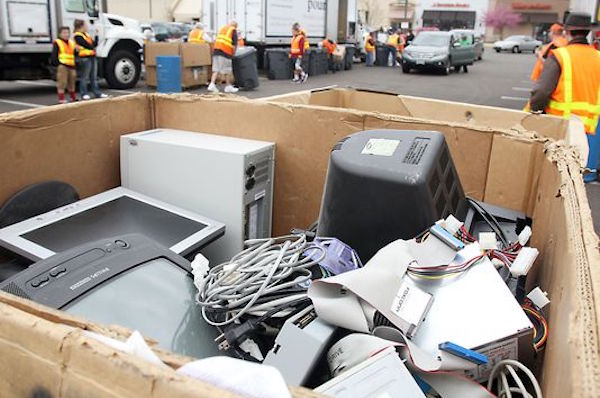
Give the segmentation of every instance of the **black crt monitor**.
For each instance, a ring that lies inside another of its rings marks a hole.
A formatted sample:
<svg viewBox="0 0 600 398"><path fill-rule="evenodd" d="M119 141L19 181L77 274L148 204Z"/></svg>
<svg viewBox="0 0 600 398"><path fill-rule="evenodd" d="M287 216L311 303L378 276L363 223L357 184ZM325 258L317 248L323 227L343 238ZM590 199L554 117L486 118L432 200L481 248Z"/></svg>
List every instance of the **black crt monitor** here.
<svg viewBox="0 0 600 398"><path fill-rule="evenodd" d="M124 188L120 187L87 198L4 228L0 229L0 245L15 253L35 261L45 259L57 253L68 250L80 245L108 237L133 233L141 233L169 248L177 254L186 255L197 251L224 234L225 226L221 223L200 215Z"/></svg>
<svg viewBox="0 0 600 398"><path fill-rule="evenodd" d="M198 358L223 355L214 340L219 333L216 328L206 323L201 314L201 308L195 301L197 290L193 283L190 263L182 257L142 235L132 234L85 244L34 264L0 285L2 290L98 323L121 325L140 332L145 336L156 340L161 348L180 354Z"/></svg>

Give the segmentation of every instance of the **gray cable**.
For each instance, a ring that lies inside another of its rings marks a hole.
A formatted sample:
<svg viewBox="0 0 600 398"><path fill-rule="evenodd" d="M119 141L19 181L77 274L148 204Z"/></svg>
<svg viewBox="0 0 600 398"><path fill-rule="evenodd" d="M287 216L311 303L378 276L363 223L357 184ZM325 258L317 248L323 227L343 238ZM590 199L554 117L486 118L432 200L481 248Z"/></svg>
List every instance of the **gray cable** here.
<svg viewBox="0 0 600 398"><path fill-rule="evenodd" d="M500 360L493 368L488 379L487 389L491 391L494 380L498 375L498 382L499 398L510 397L513 392L521 395L526 398L534 398L534 396L526 390L523 382L516 372L515 367L524 372L526 376L530 379L532 385L535 391L535 398L543 398L542 392L538 382L531 370L519 362L511 359ZM506 378L507 372L512 376L518 387L510 387Z"/></svg>
<svg viewBox="0 0 600 398"><path fill-rule="evenodd" d="M204 280L203 290L198 293L197 300L198 304L202 306L202 314L206 322L214 326L224 326L233 322L245 314L256 311L265 311L276 306L281 300L274 300L270 303L254 304L260 297L305 283L312 279L312 274L309 268L321 262L326 254L323 249L308 242L305 234L299 235L289 235L273 238L247 240L244 244L248 247L234 256L230 261L218 265L210 269ZM207 317L207 310L228 312L228 318L221 322L214 322ZM309 249L321 249L321 256L315 260L301 255ZM292 280L287 280L293 275L298 275Z"/></svg>

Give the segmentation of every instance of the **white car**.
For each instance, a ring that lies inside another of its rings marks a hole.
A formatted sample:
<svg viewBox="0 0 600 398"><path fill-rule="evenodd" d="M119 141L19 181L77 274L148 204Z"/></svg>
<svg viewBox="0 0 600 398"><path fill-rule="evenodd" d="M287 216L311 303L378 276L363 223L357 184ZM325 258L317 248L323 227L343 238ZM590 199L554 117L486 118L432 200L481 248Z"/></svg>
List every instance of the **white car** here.
<svg viewBox="0 0 600 398"><path fill-rule="evenodd" d="M542 42L534 39L530 36L520 35L516 35L514 36L510 36L503 40L495 42L493 47L496 52L499 53L502 51L511 51L514 53L520 53L523 51L529 51L534 52L542 46Z"/></svg>

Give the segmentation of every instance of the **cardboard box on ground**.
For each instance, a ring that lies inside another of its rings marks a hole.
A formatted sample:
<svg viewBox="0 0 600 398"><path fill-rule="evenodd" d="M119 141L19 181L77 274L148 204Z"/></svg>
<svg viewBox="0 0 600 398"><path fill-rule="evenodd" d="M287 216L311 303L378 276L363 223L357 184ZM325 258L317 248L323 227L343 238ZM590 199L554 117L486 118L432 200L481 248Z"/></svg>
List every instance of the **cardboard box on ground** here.
<svg viewBox="0 0 600 398"><path fill-rule="evenodd" d="M600 396L598 323L600 295L600 256L576 153L573 149L526 130L487 127L432 118L428 119L353 110L236 99L177 95L138 94L123 97L66 105L58 112L52 107L0 115L0 138L4 144L0 149L0 203L27 184L50 179L63 180L73 185L85 197L119 185L119 135L158 127L182 129L276 142L274 213L274 234L282 234L297 226L303 227L317 219L328 159L332 146L347 135L365 129L400 129L437 130L445 135L466 194L491 203L525 211L534 219L532 245L542 252L528 279L530 285L540 284L552 300L549 311L550 334L541 368L537 370L546 398L576 397L589 398ZM116 352L82 334L80 329L90 329L114 336L125 336L124 330L99 326L3 293L0 297L0 357L0 387L7 396L30 396L41 390L53 396L72 396L225 397L230 395L208 384L186 378L123 353ZM173 367L190 360L159 351L160 356ZM302 389L293 389L294 397L312 397L315 393ZM432 100L428 105L442 115L444 109Z"/></svg>
<svg viewBox="0 0 600 398"><path fill-rule="evenodd" d="M156 87L157 83L156 66L156 57L163 55L180 55L182 68L181 75L183 88L188 88L200 86L208 83L211 63L212 63L211 48L209 44L205 44L183 43L179 42L167 43L157 42L159 43L148 43L145 48L146 82L148 86Z"/></svg>

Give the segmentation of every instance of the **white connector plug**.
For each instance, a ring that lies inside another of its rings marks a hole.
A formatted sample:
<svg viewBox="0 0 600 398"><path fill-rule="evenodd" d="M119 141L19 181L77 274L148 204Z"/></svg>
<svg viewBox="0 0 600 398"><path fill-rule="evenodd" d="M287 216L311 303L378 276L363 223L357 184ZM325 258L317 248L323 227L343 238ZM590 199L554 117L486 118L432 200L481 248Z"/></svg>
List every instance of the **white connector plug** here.
<svg viewBox="0 0 600 398"><path fill-rule="evenodd" d="M443 227L446 231L448 231L451 235L455 235L464 224L464 223L460 221L451 214L444 220Z"/></svg>
<svg viewBox="0 0 600 398"><path fill-rule="evenodd" d="M524 228L518 236L518 240L521 246L525 246L528 242L532 234L532 230L529 226L525 226Z"/></svg>
<svg viewBox="0 0 600 398"><path fill-rule="evenodd" d="M551 302L550 301L547 297L547 293L543 291L542 291L540 287L535 287L531 292L527 294L527 298L531 300L532 302L537 308L542 309L547 305Z"/></svg>
<svg viewBox="0 0 600 398"><path fill-rule="evenodd" d="M523 247L510 267L511 274L516 277L525 275L529 272L539 253L539 251L535 248L527 247Z"/></svg>
<svg viewBox="0 0 600 398"><path fill-rule="evenodd" d="M479 244L482 250L496 250L498 247L496 234L493 232L480 232L479 235Z"/></svg>

